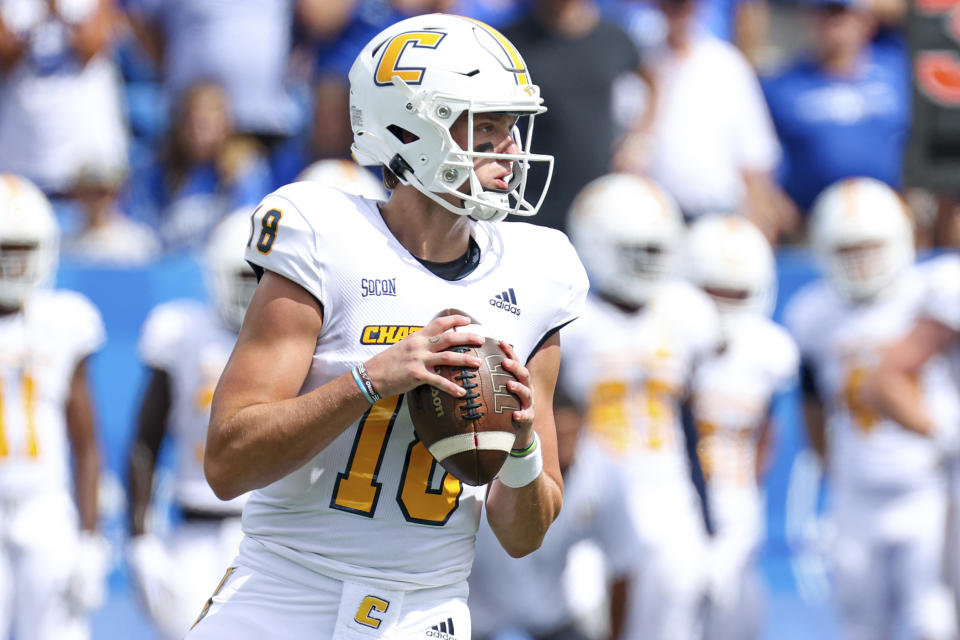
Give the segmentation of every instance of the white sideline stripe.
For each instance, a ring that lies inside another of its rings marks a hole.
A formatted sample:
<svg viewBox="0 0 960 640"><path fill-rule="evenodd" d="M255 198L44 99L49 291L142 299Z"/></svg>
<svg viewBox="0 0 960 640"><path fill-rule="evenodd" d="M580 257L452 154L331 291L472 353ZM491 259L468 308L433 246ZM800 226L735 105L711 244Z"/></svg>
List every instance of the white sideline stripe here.
<svg viewBox="0 0 960 640"><path fill-rule="evenodd" d="M427 449L436 460L441 461L452 455L474 450L498 450L508 452L512 449L515 439L515 433L505 432L482 432L477 434L469 433L446 437L438 441ZM475 435L477 444L474 444Z"/></svg>

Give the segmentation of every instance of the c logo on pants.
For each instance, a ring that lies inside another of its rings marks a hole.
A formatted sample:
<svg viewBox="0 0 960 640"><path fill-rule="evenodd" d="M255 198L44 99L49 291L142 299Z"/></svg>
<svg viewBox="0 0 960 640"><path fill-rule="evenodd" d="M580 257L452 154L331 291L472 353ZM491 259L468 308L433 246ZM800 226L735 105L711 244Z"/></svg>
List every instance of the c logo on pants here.
<svg viewBox="0 0 960 640"><path fill-rule="evenodd" d="M377 597L368 594L362 601L355 616L355 621L360 624L374 629L378 629L383 620L372 616L374 612L382 614L386 612L389 606L389 602Z"/></svg>

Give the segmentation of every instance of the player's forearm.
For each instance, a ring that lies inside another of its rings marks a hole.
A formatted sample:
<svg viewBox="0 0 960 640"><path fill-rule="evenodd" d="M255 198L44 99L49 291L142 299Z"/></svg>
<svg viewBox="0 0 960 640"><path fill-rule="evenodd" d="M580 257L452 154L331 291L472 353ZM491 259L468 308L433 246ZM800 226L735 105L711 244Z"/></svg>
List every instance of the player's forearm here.
<svg viewBox="0 0 960 640"><path fill-rule="evenodd" d="M548 529L559 513L562 505L562 486L545 471L531 483L523 487L515 488L508 487L498 480L492 481L486 504L487 508L487 518L491 528L507 553L514 557L523 557L539 548Z"/></svg>
<svg viewBox="0 0 960 640"><path fill-rule="evenodd" d="M155 467L156 457L144 446L140 442L135 442L130 457L128 469L128 481L129 503L128 524L131 535L143 535L146 531L146 515L149 505L152 492L152 480Z"/></svg>
<svg viewBox="0 0 960 640"><path fill-rule="evenodd" d="M303 466L334 440L370 407L351 376L347 373L305 395L279 401L255 404L231 412L217 411L216 398L208 433L204 464L207 481L220 499L229 500L249 491L269 485Z"/></svg>
<svg viewBox="0 0 960 640"><path fill-rule="evenodd" d="M874 374L871 383L871 398L880 411L906 429L925 436L932 436L934 429L933 420L918 394L915 377L894 368L881 366Z"/></svg>
<svg viewBox="0 0 960 640"><path fill-rule="evenodd" d="M91 442L91 446L75 451L74 470L75 491L77 506L80 516L80 524L82 529L92 531L97 529L98 476L99 472L99 457L95 446Z"/></svg>

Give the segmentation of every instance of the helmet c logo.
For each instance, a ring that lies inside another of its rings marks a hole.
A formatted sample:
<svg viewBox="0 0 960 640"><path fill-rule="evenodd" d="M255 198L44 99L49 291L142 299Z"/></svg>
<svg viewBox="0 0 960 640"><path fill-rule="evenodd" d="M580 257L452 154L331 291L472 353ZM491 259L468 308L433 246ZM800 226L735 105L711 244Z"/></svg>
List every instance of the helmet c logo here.
<svg viewBox="0 0 960 640"><path fill-rule="evenodd" d="M398 77L408 84L417 86L421 83L425 69L421 67L404 68L399 66L400 58L408 45L419 48L436 49L447 33L426 31L402 33L396 36L386 45L375 73L375 83L379 86L391 84L393 76Z"/></svg>

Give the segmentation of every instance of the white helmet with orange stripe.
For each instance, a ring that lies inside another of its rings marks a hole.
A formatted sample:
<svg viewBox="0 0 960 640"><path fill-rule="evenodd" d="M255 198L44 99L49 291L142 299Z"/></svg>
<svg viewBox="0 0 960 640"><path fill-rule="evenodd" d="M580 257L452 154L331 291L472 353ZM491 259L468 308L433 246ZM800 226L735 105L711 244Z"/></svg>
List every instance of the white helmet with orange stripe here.
<svg viewBox="0 0 960 640"><path fill-rule="evenodd" d="M331 158L317 161L308 166L298 175L297 180L315 182L335 188L347 193L375 200L383 200L387 199L387 193L381 182L368 171L349 160L337 158Z"/></svg>
<svg viewBox="0 0 960 640"><path fill-rule="evenodd" d="M58 261L59 239L59 227L50 204L44 194L31 182L25 178L9 174L0 174L0 306L7 308L19 306L30 292L35 288L52 284Z"/></svg>
<svg viewBox="0 0 960 640"><path fill-rule="evenodd" d="M530 154L534 116L545 111L540 93L517 49L498 31L478 21L454 15L434 14L412 17L392 25L373 38L358 55L350 71L350 109L354 140L351 151L360 165L384 165L404 184L411 185L450 211L482 220L499 220L509 214L533 216L542 204L552 170L553 156ZM524 139L517 127L512 128L517 153L497 153L476 149L473 143L474 115L480 113L507 113L528 118ZM512 162L512 171L504 190L484 189L474 170L474 159L491 158ZM528 201L526 191L528 171L532 162L545 163L548 172L547 183L535 204ZM463 114L467 115L468 146L461 148L451 135L450 127ZM439 195L454 195L458 205Z"/></svg>
<svg viewBox="0 0 960 640"><path fill-rule="evenodd" d="M767 240L755 225L741 215L731 214L707 214L699 217L691 226L687 235L684 267L688 278L712 297L723 317L744 312L771 315L776 296L776 270L773 252Z"/></svg>
<svg viewBox="0 0 960 640"><path fill-rule="evenodd" d="M670 196L649 179L627 174L609 174L589 182L577 195L568 214L568 227L571 239L590 276L592 287L627 304L642 305L647 301L655 286L674 270L676 257L683 234L683 221L677 205Z"/></svg>
<svg viewBox="0 0 960 640"><path fill-rule="evenodd" d="M873 297L894 280L899 273L914 261L914 246L912 226L904 203L890 187L872 178L852 178L835 183L822 192L814 203L810 231L813 249L818 262L837 291L854 301L864 301Z"/></svg>

